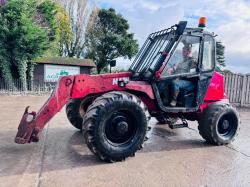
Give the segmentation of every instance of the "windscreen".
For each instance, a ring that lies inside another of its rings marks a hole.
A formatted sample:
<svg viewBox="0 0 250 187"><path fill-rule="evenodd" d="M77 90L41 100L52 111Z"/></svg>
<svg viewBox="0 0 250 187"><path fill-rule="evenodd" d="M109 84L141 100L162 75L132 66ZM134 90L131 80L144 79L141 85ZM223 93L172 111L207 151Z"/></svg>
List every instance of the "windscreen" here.
<svg viewBox="0 0 250 187"><path fill-rule="evenodd" d="M150 69L154 69L154 68L159 60L162 56L162 54L169 52L167 50L166 52L167 46L168 46L170 41L174 36L173 28L172 28L165 30L154 33L150 35L139 52L133 63L129 69L135 73L139 73L148 71Z"/></svg>

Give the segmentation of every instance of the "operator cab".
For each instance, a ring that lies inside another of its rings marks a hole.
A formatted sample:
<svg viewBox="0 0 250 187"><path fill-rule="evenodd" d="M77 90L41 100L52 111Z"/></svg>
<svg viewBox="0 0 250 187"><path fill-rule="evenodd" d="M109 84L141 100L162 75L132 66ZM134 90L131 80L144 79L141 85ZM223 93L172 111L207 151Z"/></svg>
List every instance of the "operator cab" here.
<svg viewBox="0 0 250 187"><path fill-rule="evenodd" d="M170 57L166 57L164 61L166 64L161 73L160 78L157 82L157 86L162 100L165 107L170 107L171 98L173 97L173 88L179 81L182 86L180 89L180 93L178 94L176 107L194 108L198 106L199 104L198 94L202 94L202 86L199 85L203 82L200 77L206 74L208 76L207 78L211 77L214 68L215 60L214 47L215 49L214 38L209 34L202 34L194 32L196 30L187 29L185 33L179 39L170 55Z"/></svg>
<svg viewBox="0 0 250 187"><path fill-rule="evenodd" d="M132 80L142 80L151 82L156 96L159 107L166 112L189 112L196 111L202 103L215 68L215 60L216 56L215 51L215 42L214 35L208 32L204 31L203 27L205 27L204 17L200 21L198 28L186 28L187 22L181 22L177 25L174 26L169 29L157 32L150 35L130 68L133 73ZM176 103L172 106L172 100L176 95ZM177 88L178 94L174 93Z"/></svg>

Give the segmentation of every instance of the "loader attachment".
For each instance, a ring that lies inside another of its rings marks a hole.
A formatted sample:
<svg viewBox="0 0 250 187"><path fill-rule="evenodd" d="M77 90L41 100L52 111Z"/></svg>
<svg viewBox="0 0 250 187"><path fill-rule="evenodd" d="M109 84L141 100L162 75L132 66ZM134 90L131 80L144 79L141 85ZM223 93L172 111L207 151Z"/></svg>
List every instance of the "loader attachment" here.
<svg viewBox="0 0 250 187"><path fill-rule="evenodd" d="M29 143L32 138L31 137L35 124L34 121L36 114L35 112L34 112L29 113L28 111L29 107L30 106L26 107L25 111L22 117L20 124L18 128L18 132L16 136L15 141L16 143L21 144Z"/></svg>
<svg viewBox="0 0 250 187"><path fill-rule="evenodd" d="M60 79L55 89L48 100L47 101L39 111L38 113L34 112L28 112L29 107L26 107L25 111L21 119L21 121L19 125L17 134L15 138L15 142L19 144L24 144L32 142L38 142L39 140L39 134L50 119L52 119L63 107L69 100L71 98L71 94L74 81L74 76L67 76L60 78Z"/></svg>

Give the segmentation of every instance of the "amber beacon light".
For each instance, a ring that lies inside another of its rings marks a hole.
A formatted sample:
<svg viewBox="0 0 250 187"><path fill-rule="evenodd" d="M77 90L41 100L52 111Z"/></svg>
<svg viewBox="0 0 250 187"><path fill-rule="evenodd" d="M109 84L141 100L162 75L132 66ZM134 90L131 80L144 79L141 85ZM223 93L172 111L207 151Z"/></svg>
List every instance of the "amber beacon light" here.
<svg viewBox="0 0 250 187"><path fill-rule="evenodd" d="M203 28L206 27L207 18L205 17L201 17L199 20L199 27Z"/></svg>

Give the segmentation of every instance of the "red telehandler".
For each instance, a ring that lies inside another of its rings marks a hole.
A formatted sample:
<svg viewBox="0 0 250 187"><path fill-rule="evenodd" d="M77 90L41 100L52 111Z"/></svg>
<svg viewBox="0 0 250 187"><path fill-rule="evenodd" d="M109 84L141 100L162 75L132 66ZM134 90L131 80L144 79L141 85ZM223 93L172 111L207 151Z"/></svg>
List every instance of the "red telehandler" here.
<svg viewBox="0 0 250 187"><path fill-rule="evenodd" d="M136 151L142 148L143 142L147 140L148 122L151 116L156 118L160 123L168 124L171 129L188 127L187 120L198 121L199 134L209 143L216 145L223 145L231 143L237 135L239 128L239 116L237 112L230 104L228 99L224 93L224 77L216 71L216 46L215 35L204 30L206 18L202 17L198 28L187 28L187 21L182 21L168 29L150 34L131 66L128 72L99 75L81 75L61 77L55 89L48 100L38 112L29 112L27 107L20 122L15 140L19 144L24 144L32 142L38 142L40 133L48 121L54 116L66 105L67 116L73 126L83 131L83 136L90 150L103 161L112 162L125 160L127 157L134 156ZM181 124L176 124L176 119L180 119Z"/></svg>

